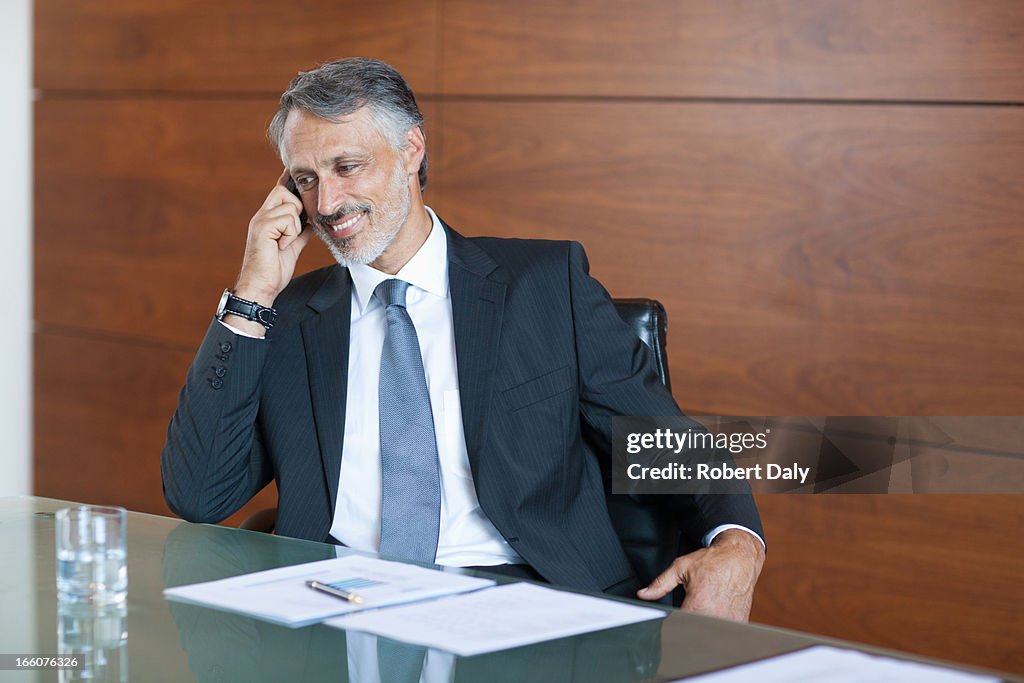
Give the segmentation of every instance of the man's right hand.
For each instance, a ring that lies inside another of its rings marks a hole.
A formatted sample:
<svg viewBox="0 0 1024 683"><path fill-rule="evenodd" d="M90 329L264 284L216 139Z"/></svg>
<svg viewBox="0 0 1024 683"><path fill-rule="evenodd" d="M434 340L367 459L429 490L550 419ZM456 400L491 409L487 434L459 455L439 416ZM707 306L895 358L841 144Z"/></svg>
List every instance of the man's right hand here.
<svg viewBox="0 0 1024 683"><path fill-rule="evenodd" d="M241 272L233 291L236 296L256 302L265 307L271 307L279 294L291 280L299 255L312 237L313 229L302 230L300 215L303 209L302 202L285 186L290 176L286 168L259 210L250 221ZM224 320L231 325L247 331L250 327L262 335L262 326L232 315Z"/></svg>

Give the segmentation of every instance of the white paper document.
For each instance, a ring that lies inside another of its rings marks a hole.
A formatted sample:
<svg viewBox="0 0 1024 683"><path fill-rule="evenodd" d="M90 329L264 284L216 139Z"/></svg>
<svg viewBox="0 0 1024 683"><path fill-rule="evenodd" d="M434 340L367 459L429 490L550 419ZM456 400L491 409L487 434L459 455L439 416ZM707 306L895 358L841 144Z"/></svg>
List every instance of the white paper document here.
<svg viewBox="0 0 1024 683"><path fill-rule="evenodd" d="M258 572L216 581L165 589L165 598L253 616L288 626L297 627L321 621L331 616L477 590L495 584L492 580L439 571L402 563L355 555ZM356 604L312 590L304 582L313 580L356 593L364 600L364 604Z"/></svg>
<svg viewBox="0 0 1024 683"><path fill-rule="evenodd" d="M664 617L666 611L601 598L560 591L526 583L515 583L440 600L348 615L328 620L326 624L334 627L366 632L463 656L471 656Z"/></svg>
<svg viewBox="0 0 1024 683"><path fill-rule="evenodd" d="M790 683L794 681L813 681L817 683L998 683L1001 679L988 676L967 673L941 667L826 646L816 646L810 648L760 661L731 668L721 671L684 679L686 683L747 683L752 680L761 683Z"/></svg>

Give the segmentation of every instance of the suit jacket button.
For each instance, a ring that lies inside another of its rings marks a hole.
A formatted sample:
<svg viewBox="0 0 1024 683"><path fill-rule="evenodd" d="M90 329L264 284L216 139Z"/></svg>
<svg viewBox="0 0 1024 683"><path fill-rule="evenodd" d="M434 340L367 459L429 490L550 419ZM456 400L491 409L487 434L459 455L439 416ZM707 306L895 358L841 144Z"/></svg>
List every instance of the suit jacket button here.
<svg viewBox="0 0 1024 683"><path fill-rule="evenodd" d="M220 344L220 349L224 354L228 353L232 350L232 346L230 342L225 341Z"/></svg>
<svg viewBox="0 0 1024 683"><path fill-rule="evenodd" d="M223 378L226 374L226 369L223 365L215 368L215 374L217 378Z"/></svg>
<svg viewBox="0 0 1024 683"><path fill-rule="evenodd" d="M223 381L219 378L214 378L210 380L211 385L214 390L219 390L223 385Z"/></svg>

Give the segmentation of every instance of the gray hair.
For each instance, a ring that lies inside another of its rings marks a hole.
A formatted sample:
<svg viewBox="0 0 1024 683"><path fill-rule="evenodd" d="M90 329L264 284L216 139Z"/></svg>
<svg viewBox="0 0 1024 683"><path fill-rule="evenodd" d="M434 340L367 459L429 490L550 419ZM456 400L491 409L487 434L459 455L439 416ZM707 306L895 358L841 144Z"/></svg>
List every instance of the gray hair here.
<svg viewBox="0 0 1024 683"><path fill-rule="evenodd" d="M406 147L405 136L411 128L418 127L423 131L424 120L411 90L399 72L386 63L371 58L349 58L323 64L310 71L301 72L292 80L280 99L278 109L268 127L268 137L280 155L286 119L290 112L296 109L307 112L320 118L333 121L367 106L372 110L374 125L396 150ZM420 188L425 188L427 177L427 157L426 150L418 172Z"/></svg>

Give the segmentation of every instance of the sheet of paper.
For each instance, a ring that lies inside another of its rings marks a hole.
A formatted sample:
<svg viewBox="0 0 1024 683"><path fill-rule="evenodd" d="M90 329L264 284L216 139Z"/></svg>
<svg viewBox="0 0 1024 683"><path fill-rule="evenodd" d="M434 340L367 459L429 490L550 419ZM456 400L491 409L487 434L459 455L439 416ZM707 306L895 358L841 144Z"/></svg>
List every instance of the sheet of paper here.
<svg viewBox="0 0 1024 683"><path fill-rule="evenodd" d="M800 651L695 677L686 678L685 683L747 683L752 680L761 683L789 683L793 681L814 681L818 683L998 683L1001 679L908 661L826 646L815 646Z"/></svg>
<svg viewBox="0 0 1024 683"><path fill-rule="evenodd" d="M514 583L435 601L349 615L327 620L326 625L371 633L393 639L467 656L496 651L664 617L665 611L601 598L576 594L525 583Z"/></svg>
<svg viewBox="0 0 1024 683"><path fill-rule="evenodd" d="M492 580L439 571L402 563L355 555L258 572L216 581L166 589L164 593L166 598L253 616L293 627L318 622L335 615L477 590L495 584ZM304 584L310 579L355 592L364 599L364 604L357 605L313 590Z"/></svg>

